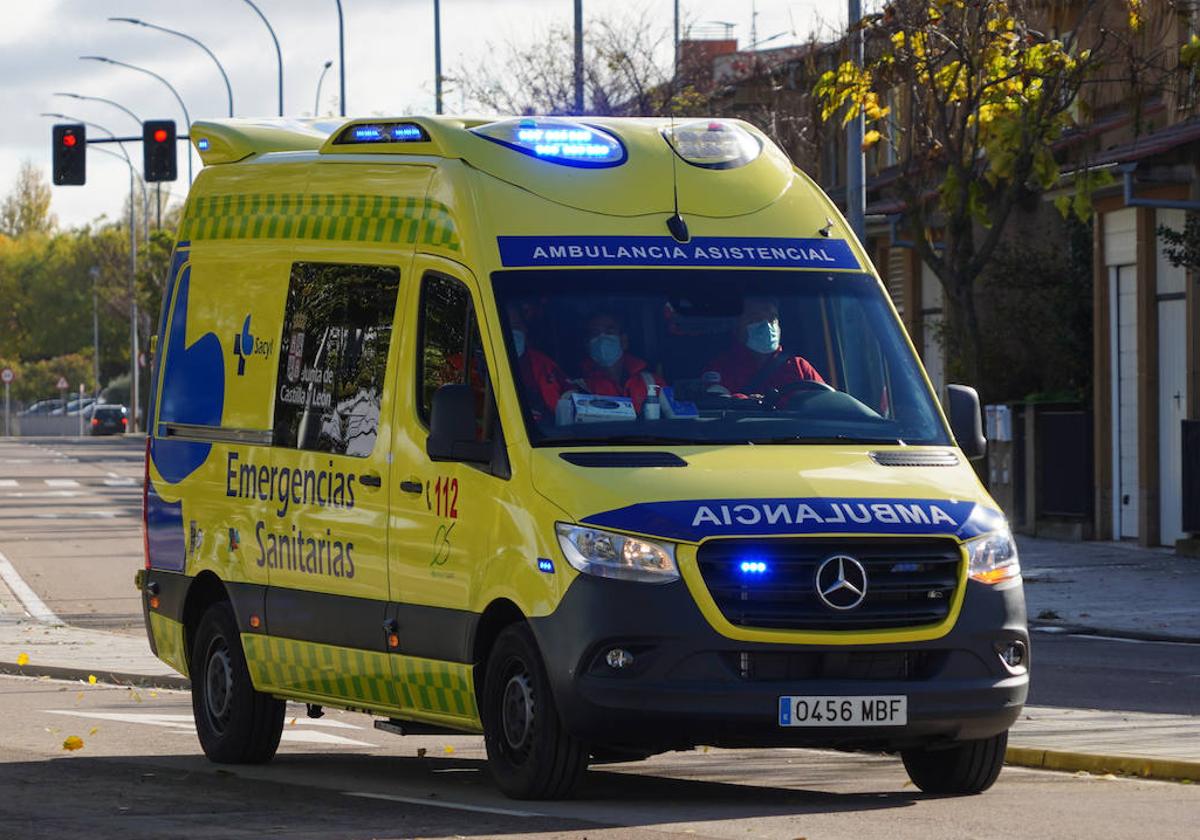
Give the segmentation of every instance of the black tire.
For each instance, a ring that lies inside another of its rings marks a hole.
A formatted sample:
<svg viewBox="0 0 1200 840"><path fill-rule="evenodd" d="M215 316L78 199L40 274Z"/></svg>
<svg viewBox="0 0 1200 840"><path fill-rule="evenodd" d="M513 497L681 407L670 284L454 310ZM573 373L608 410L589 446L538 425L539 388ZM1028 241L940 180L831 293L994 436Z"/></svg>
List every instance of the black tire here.
<svg viewBox="0 0 1200 840"><path fill-rule="evenodd" d="M195 635L190 663L193 713L198 736L205 755L214 762L226 764L250 764L267 762L275 755L282 733L286 703L253 689L232 608L228 602L219 602L210 606L200 619Z"/></svg>
<svg viewBox="0 0 1200 840"><path fill-rule="evenodd" d="M557 713L545 668L532 633L525 624L515 624L504 629L496 640L486 664L481 710L488 761L497 786L508 796L515 799L558 799L567 797L575 788L587 766L588 749L565 730Z"/></svg>
<svg viewBox="0 0 1200 840"><path fill-rule="evenodd" d="M904 750L900 754L911 781L924 793L947 795L971 795L980 793L991 787L997 779L1004 762L1008 733L1006 731L987 739L964 741L948 748Z"/></svg>

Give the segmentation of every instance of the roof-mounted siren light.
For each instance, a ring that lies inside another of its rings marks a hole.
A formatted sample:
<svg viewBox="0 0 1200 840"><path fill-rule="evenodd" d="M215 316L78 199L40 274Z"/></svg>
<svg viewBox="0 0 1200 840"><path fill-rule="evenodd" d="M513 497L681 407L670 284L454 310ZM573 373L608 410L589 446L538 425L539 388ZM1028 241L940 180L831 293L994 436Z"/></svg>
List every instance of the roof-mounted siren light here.
<svg viewBox="0 0 1200 840"><path fill-rule="evenodd" d="M663 130L664 137L681 159L694 166L711 169L730 169L744 166L757 158L762 150L762 143L758 138L740 126L723 120L697 120Z"/></svg>
<svg viewBox="0 0 1200 840"><path fill-rule="evenodd" d="M430 137L426 130L418 124L410 122L395 122L391 123L359 124L349 126L342 130L334 141L335 145L428 142Z"/></svg>
<svg viewBox="0 0 1200 840"><path fill-rule="evenodd" d="M540 160L561 165L586 168L601 168L617 166L625 162L627 154L624 146L617 137L602 129L569 120L541 117L527 117L503 120L472 128L472 132L490 141Z"/></svg>

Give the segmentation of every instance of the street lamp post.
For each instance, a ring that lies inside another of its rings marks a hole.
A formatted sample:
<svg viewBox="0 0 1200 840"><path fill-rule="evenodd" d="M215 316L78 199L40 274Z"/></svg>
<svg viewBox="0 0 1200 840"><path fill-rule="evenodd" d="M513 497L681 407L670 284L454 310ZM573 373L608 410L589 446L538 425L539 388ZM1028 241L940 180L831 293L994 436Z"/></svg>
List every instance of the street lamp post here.
<svg viewBox="0 0 1200 840"><path fill-rule="evenodd" d="M581 115L584 109L583 56L583 15L582 0L574 0L574 106L576 115Z"/></svg>
<svg viewBox="0 0 1200 840"><path fill-rule="evenodd" d="M281 118L284 114L283 81L283 69L282 56L279 42L273 29L266 16L252 0L244 0L256 13L261 19L266 26L273 41L277 55L278 79L278 114Z"/></svg>
<svg viewBox="0 0 1200 840"><path fill-rule="evenodd" d="M135 215L135 202L134 191L136 170L122 143L117 141L130 173L130 201L129 218L130 240L130 276L129 280L130 312L131 380L130 384L131 410L132 418L130 431L136 432L138 428L139 384L139 367L138 312L136 292L137 249ZM116 136L104 126L59 113L43 113L42 116L73 122L80 122L98 129L116 140Z"/></svg>
<svg viewBox="0 0 1200 840"><path fill-rule="evenodd" d="M93 371L96 390L94 396L99 396L100 384L100 347L97 288L97 281L101 272L98 266L92 266L89 270L89 276L92 282L93 328L94 356Z"/></svg>
<svg viewBox="0 0 1200 840"><path fill-rule="evenodd" d="M434 0L434 30L435 64L435 113L439 115L443 113L442 78L441 57L440 16L440 0Z"/></svg>
<svg viewBox="0 0 1200 840"><path fill-rule="evenodd" d="M320 106L320 98L323 81L328 71L332 65L332 60L327 60L324 64L317 84L313 116L314 114L314 118L319 116Z"/></svg>
<svg viewBox="0 0 1200 840"><path fill-rule="evenodd" d="M234 115L233 95L230 80L224 68L213 52L204 44L192 36L185 33L130 17L110 17L108 21L124 22L167 33L186 39L201 48L212 60L222 76L227 92L228 115L231 119Z"/></svg>
<svg viewBox="0 0 1200 840"><path fill-rule="evenodd" d="M848 223L861 243L865 238L865 200L863 140L864 136L864 119L861 113L847 124L847 186L846 198ZM848 0L848 29L850 41L850 60L861 69L863 63L863 34L861 26L861 0Z"/></svg>
<svg viewBox="0 0 1200 840"><path fill-rule="evenodd" d="M185 124L185 136L190 133L191 120L186 105L176 89L162 76L148 69L101 56L80 56L81 60L92 60L127 68L151 76L159 81L167 87L175 97L183 112ZM189 139L187 146L188 179L189 187L192 181L192 157L191 144Z"/></svg>
<svg viewBox="0 0 1200 840"><path fill-rule="evenodd" d="M346 85L345 62L344 35L344 21L341 0L335 0L337 8L339 33L339 71L340 93L340 115L344 117L346 114Z"/></svg>

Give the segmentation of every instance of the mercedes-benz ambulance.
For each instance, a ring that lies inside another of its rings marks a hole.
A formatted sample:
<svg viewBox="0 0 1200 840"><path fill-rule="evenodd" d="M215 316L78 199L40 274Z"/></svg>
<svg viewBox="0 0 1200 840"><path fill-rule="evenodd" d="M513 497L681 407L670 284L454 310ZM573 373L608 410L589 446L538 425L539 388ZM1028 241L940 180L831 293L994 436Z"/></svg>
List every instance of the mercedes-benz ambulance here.
<svg viewBox="0 0 1200 840"><path fill-rule="evenodd" d="M1004 758L1006 735L1027 697L1029 651L1018 557L1007 524L968 463L984 451L976 396L951 385L945 414L876 272L834 205L765 135L743 121L563 118L463 119L437 117L315 122L199 121L188 132L205 164L186 201L156 339L145 490L146 568L138 580L155 653L189 678L202 750L216 762L266 762L279 744L285 700L363 711L393 730L482 732L495 782L512 797L565 797L589 765L702 746L831 746L895 752L923 791L977 793L993 784Z"/></svg>

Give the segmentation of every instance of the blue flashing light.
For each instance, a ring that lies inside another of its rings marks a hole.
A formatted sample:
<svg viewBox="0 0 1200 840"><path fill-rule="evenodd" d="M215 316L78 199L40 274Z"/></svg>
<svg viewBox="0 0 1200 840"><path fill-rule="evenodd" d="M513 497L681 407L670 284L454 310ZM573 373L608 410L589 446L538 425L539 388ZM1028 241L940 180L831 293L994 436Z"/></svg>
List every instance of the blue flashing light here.
<svg viewBox="0 0 1200 840"><path fill-rule="evenodd" d="M203 137L198 139L197 143L197 147L199 151L203 152L209 149L210 144L208 139Z"/></svg>
<svg viewBox="0 0 1200 840"><path fill-rule="evenodd" d="M620 140L605 130L575 122L556 118L523 118L500 121L472 129L479 136L537 159L561 165L596 168L621 165L626 160L627 154Z"/></svg>
<svg viewBox="0 0 1200 840"><path fill-rule="evenodd" d="M554 565L552 560L545 558L539 558L537 561L538 570L544 573L553 574L554 572Z"/></svg>
<svg viewBox="0 0 1200 840"><path fill-rule="evenodd" d="M341 133L335 141L335 144L360 144L397 142L401 143L426 142L431 139L424 128L415 123L404 122L402 123L384 123L352 126Z"/></svg>
<svg viewBox="0 0 1200 840"><path fill-rule="evenodd" d="M766 573L768 569L768 564L762 561L742 561L739 566L740 572L744 575L761 575Z"/></svg>

